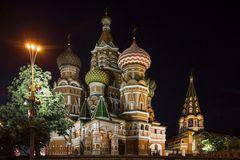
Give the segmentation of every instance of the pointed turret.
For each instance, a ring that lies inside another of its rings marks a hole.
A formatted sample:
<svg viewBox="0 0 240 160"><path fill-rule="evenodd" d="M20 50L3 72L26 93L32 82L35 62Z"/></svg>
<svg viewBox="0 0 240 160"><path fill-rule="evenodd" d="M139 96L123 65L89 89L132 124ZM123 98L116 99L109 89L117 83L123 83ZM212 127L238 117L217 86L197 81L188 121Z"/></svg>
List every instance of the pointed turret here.
<svg viewBox="0 0 240 160"><path fill-rule="evenodd" d="M83 98L83 87L80 80L79 75L81 67L81 61L79 57L75 54L71 48L71 43L70 34L68 34L66 43L66 47L65 51L60 54L57 59L57 64L60 71L60 76L58 80L54 85L54 91L57 92L63 93L64 98L65 100L65 104L68 109L71 118L75 120L79 117L79 109L82 104Z"/></svg>
<svg viewBox="0 0 240 160"><path fill-rule="evenodd" d="M193 81L193 75L192 72L189 78L189 86L187 91L185 103L183 108L182 115L185 116L189 114L193 114L196 115L201 113L196 92Z"/></svg>
<svg viewBox="0 0 240 160"><path fill-rule="evenodd" d="M102 119L107 120L111 120L111 118L107 108L107 105L105 101L103 96L101 96L98 102L95 110L93 114L93 117L92 118Z"/></svg>
<svg viewBox="0 0 240 160"><path fill-rule="evenodd" d="M195 130L193 131L203 130L204 128L204 118L202 114L201 113L200 109L196 92L193 81L193 75L192 72L189 78L189 84L186 96L185 102L183 107L182 114L179 120L179 132L182 132L186 130L186 129Z"/></svg>
<svg viewBox="0 0 240 160"><path fill-rule="evenodd" d="M86 121L91 120L91 113L90 109L88 105L87 98L85 98L84 102L81 108L79 115L79 120L81 120Z"/></svg>
<svg viewBox="0 0 240 160"><path fill-rule="evenodd" d="M96 100L95 96L105 96L105 99L108 105L111 106L111 110L109 110L111 113L116 114L120 111L118 105L118 98L120 95L119 90L121 83L121 71L118 66L118 60L119 54L117 46L113 42L113 37L112 39L110 24L111 26L111 19L108 15L107 10L101 20L102 24L102 32L100 37L94 48L91 52L92 53L91 60L90 73L89 71L85 78L87 84L89 84L90 94L89 101L90 109L95 109L97 100Z"/></svg>
<svg viewBox="0 0 240 160"><path fill-rule="evenodd" d="M112 38L110 24L111 26L111 21L112 21L110 17L108 16L108 12L106 8L105 14L106 15L102 17L101 21L103 26L102 29L102 33L97 43L97 46L108 45L115 48L116 47L114 43L113 44L113 40Z"/></svg>

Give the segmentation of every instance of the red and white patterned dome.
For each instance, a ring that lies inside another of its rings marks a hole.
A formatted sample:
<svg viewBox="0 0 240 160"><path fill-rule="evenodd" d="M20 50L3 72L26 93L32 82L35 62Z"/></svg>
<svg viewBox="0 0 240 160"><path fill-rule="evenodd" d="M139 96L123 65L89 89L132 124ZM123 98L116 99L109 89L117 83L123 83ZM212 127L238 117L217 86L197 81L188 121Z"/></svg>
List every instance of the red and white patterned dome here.
<svg viewBox="0 0 240 160"><path fill-rule="evenodd" d="M125 65L132 64L140 64L144 65L147 70L150 67L151 61L149 54L143 49L138 46L135 39L133 39L132 45L120 54L118 61L118 64L121 70Z"/></svg>

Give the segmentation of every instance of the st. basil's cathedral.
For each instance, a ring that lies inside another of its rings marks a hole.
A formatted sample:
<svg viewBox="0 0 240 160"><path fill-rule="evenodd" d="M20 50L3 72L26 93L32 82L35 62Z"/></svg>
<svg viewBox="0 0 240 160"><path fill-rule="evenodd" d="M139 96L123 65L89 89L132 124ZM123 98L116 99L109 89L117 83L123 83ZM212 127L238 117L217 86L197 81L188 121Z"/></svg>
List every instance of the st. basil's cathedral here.
<svg viewBox="0 0 240 160"><path fill-rule="evenodd" d="M165 145L166 139L166 127L156 120L154 110L151 102L156 88L155 81L146 76L146 72L150 67L151 63L151 59L148 53L143 49L138 46L136 37L133 36L131 45L120 54L119 48L115 45L111 33L111 19L107 14L101 19L102 25L102 32L100 37L91 53L90 69L85 76L85 81L88 87L84 87L80 80L79 75L82 66L80 58L72 51L71 47L70 38L68 41L67 49L57 57L57 64L60 71L60 78L54 84L54 90L63 94L66 106L70 114L70 118L74 121L74 126L68 130L68 136L60 136L55 132L51 133L51 139L46 149L46 154L51 155L82 154L80 155L166 155L166 149ZM184 105L182 115L179 121L179 134L187 133L190 134L203 128L203 117L200 110L193 83L193 76L190 76L190 86L188 90L186 101ZM188 152L193 150L193 146L187 144L182 148L178 148L184 152ZM170 149L174 150L176 146L169 145ZM175 138L172 142L176 143L179 139ZM189 129L194 132L188 133Z"/></svg>

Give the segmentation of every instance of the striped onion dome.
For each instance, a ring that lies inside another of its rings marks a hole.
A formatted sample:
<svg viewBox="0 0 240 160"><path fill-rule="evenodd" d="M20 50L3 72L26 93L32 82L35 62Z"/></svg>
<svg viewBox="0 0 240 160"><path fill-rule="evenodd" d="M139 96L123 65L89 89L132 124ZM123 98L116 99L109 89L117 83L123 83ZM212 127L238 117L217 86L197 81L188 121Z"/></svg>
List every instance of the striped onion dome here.
<svg viewBox="0 0 240 160"><path fill-rule="evenodd" d="M121 70L124 66L125 66L129 64L139 64L144 65L147 70L150 67L151 61L149 54L143 49L138 46L136 42L135 38L133 38L133 41L131 46L122 52L122 55L121 53L118 60L118 64Z"/></svg>
<svg viewBox="0 0 240 160"><path fill-rule="evenodd" d="M85 82L86 82L88 86L91 82L99 82L104 84L107 85L109 84L110 78L108 74L108 72L107 74L104 70L98 69L94 69L90 71L86 74L85 78Z"/></svg>

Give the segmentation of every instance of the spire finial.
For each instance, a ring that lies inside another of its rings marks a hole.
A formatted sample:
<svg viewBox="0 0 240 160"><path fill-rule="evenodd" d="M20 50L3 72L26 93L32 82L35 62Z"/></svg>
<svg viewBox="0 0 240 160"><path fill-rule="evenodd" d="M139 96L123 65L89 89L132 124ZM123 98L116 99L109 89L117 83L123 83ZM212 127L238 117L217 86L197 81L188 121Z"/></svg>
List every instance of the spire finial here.
<svg viewBox="0 0 240 160"><path fill-rule="evenodd" d="M136 35L137 27L134 27L133 32L132 30L132 34L133 40L136 40Z"/></svg>
<svg viewBox="0 0 240 160"><path fill-rule="evenodd" d="M190 78L189 76L190 79L191 84L193 81L193 69L191 69Z"/></svg>
<svg viewBox="0 0 240 160"><path fill-rule="evenodd" d="M71 34L69 33L67 37L68 41L68 43L67 44L69 48L71 45Z"/></svg>
<svg viewBox="0 0 240 160"><path fill-rule="evenodd" d="M108 15L108 10L106 7L105 11L105 15L102 17L101 21L103 25L103 30L110 30L111 19Z"/></svg>
<svg viewBox="0 0 240 160"><path fill-rule="evenodd" d="M105 16L108 16L108 8L105 8Z"/></svg>

